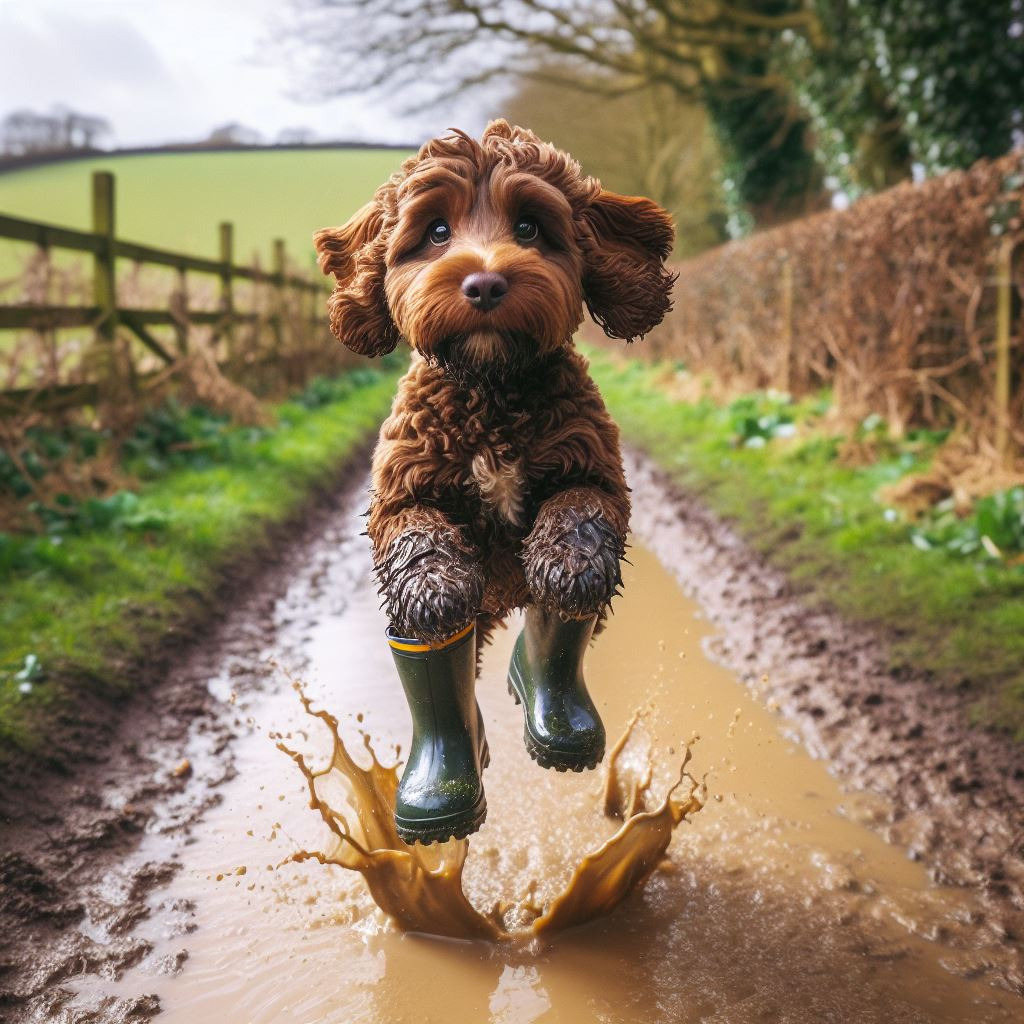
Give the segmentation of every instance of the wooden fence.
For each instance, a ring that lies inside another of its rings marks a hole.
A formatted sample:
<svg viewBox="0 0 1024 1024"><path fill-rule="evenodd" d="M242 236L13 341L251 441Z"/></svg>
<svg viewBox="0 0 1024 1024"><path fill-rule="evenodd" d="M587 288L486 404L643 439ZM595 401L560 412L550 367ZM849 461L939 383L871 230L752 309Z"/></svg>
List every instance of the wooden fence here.
<svg viewBox="0 0 1024 1024"><path fill-rule="evenodd" d="M193 327L210 327L212 340L226 350L218 361L227 368L253 354L238 351L235 330L241 325L264 323L279 342L286 323L290 332L299 328L304 337L319 337L321 349L327 344L326 282L288 272L284 240L273 242L273 258L270 270L234 263L234 226L227 222L219 224L219 259L202 258L127 241L117 237L115 179L111 172L99 171L92 175L92 231L88 232L0 214L0 238L33 244L48 258L53 249L89 254L92 260L91 305L0 304L0 330L45 332L78 327L93 328L99 356L92 364L100 368L91 380L14 388L0 391L0 416L27 410L52 411L97 403L106 393L112 398L138 380L131 364L126 370L115 354L117 336L129 331L163 367L170 367L189 355ZM118 298L118 260L176 271L177 287L167 308L132 308L120 304ZM209 275L219 280L219 300L217 309L189 309L188 274ZM235 281L247 281L273 290L270 313L244 311L236 306ZM174 340L169 344L157 337L152 328L172 328Z"/></svg>

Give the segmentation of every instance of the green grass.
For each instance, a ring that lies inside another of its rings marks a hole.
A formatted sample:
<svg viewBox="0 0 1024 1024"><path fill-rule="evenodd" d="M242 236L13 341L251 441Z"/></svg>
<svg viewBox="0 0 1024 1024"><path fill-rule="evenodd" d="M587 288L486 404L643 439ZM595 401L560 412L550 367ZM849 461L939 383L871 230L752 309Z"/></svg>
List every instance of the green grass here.
<svg viewBox="0 0 1024 1024"><path fill-rule="evenodd" d="M170 629L203 610L229 563L261 551L270 528L295 516L318 488L329 482L385 416L395 387L395 372L360 369L338 384L308 389L302 397L275 407L275 425L268 429L227 428L219 431L215 451L187 464L151 466L136 500L76 521L73 527L48 519L52 532L42 537L3 537L13 556L0 562L0 636L0 758L16 753L45 754L50 742L48 723L93 693L112 699L132 693L137 681L132 667Z"/></svg>
<svg viewBox="0 0 1024 1024"><path fill-rule="evenodd" d="M715 511L733 522L750 543L798 584L809 601L828 603L850 620L881 628L889 639L894 669L904 664L933 673L937 684L967 688L975 722L1007 730L1024 742L1024 566L993 557L976 545L918 547L922 530L879 501L878 488L927 466L940 438L923 435L898 443L881 444L879 458L868 466L845 466L836 459L837 442L814 423L827 406L827 395L794 404L757 395L725 407L706 401L691 404L672 400L657 386L666 368L613 360L603 353L591 352L592 371L625 437L645 450L685 488L699 493ZM984 517L963 523L962 534L973 536ZM793 426L778 430L777 420L793 422ZM865 428L882 436L874 424Z"/></svg>
<svg viewBox="0 0 1024 1024"><path fill-rule="evenodd" d="M235 262L250 263L258 253L264 266L269 265L272 238L284 238L294 265L304 269L313 266L312 233L319 228L340 224L372 197L374 190L394 172L407 154L393 150L296 150L276 152L179 153L93 158L0 174L0 212L85 230L91 229L90 196L92 171L111 170L116 176L118 237L198 256L218 257L218 223L227 220L235 223ZM16 254L26 252L28 247L0 239L0 278L16 268Z"/></svg>

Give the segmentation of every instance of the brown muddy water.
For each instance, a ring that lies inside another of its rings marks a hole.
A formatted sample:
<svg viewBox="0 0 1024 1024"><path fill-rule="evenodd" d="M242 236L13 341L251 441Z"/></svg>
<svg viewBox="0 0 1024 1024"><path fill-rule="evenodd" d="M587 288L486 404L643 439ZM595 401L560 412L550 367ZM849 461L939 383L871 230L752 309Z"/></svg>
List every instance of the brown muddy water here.
<svg viewBox="0 0 1024 1024"><path fill-rule="evenodd" d="M485 775L490 817L469 843L431 849L422 865L447 871L448 899L467 901L458 919L491 923L462 940L402 932L376 907L360 872L294 856L314 849L339 859L338 842L310 802L307 779L278 743L297 751L314 770L326 768L333 750L330 723L307 712L288 679L300 679L312 709L336 716L343 745L364 768L372 768L361 730L386 766L410 728L371 581L358 492L278 606L275 631L253 657L278 661L267 686L235 693L236 668L227 663L208 685L238 722L233 774L217 786L219 800L186 835L156 828L144 841L139 858L182 864L171 883L150 895L152 914L136 928L153 950L118 981L84 976L74 984L85 1004L103 997L157 993L167 1024L361 1022L619 1022L1020 1021L1024 1002L978 977L1006 952L1006 943L979 937L971 892L932 885L924 868L864 824L886 812L878 797L843 791L826 766L787 738L777 712L704 653L712 631L655 556L635 540L615 614L588 654L587 677L612 737L624 731L638 710L643 718L618 763L626 782L653 766L648 806L661 807L691 746L690 773L707 784L704 809L691 805L645 887L602 916L577 927L534 928L567 889L582 861L618 833L622 823L605 815L604 773L560 774L537 768L523 749L521 713L505 690L505 671L518 624L500 632L485 655L479 693L493 758ZM217 760L199 728L185 751L200 786L208 763ZM420 883L398 863L389 882L396 909ZM321 795L338 812L352 795L336 772ZM441 905L421 917L423 928L452 916ZM704 796L686 781L675 797ZM613 871L612 889L619 894L630 886ZM627 875L636 862L623 858L616 870Z"/></svg>

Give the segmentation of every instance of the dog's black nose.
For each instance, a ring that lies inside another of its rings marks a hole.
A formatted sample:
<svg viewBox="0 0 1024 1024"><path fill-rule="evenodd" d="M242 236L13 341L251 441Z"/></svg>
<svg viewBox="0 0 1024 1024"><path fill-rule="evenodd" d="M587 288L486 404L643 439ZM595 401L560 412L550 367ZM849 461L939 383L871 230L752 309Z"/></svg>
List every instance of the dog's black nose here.
<svg viewBox="0 0 1024 1024"><path fill-rule="evenodd" d="M479 272L467 276L462 283L462 292L474 307L485 312L492 310L500 303L507 293L509 287L506 278L497 272Z"/></svg>

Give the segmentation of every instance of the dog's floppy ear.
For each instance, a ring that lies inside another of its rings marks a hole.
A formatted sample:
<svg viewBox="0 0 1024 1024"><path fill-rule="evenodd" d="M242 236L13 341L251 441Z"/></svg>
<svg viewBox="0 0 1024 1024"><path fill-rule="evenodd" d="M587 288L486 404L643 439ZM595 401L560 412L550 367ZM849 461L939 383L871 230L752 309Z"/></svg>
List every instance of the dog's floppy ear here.
<svg viewBox="0 0 1024 1024"><path fill-rule="evenodd" d="M386 299L384 284L385 271L384 258L386 242L381 236L383 212L376 198L363 207L343 227L322 229L314 234L314 241L322 272L335 275L336 286L328 302L331 329L334 335L353 351L366 356L380 356L392 351L399 341L399 332L391 317Z"/></svg>
<svg viewBox="0 0 1024 1024"><path fill-rule="evenodd" d="M665 269L664 263L673 246L674 232L671 216L653 201L640 197L627 197L602 189L580 215L583 222L581 245L585 261L583 287L585 300L591 315L608 336L630 341L645 334L660 322L671 307L670 291L676 277Z"/></svg>

